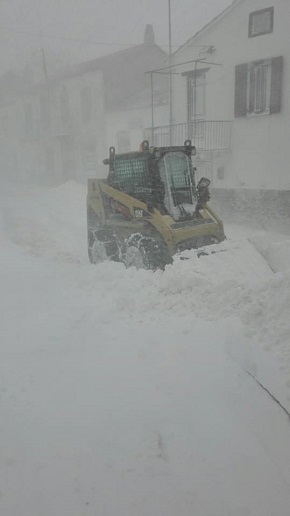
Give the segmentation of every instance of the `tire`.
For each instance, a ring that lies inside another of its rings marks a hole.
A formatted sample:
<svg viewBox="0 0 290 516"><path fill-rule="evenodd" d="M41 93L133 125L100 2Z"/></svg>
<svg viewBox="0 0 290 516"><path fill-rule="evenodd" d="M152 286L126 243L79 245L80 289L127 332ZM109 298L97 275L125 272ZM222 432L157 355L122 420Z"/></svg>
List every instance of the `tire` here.
<svg viewBox="0 0 290 516"><path fill-rule="evenodd" d="M117 241L112 231L105 228L100 225L98 216L95 213L91 208L88 208L88 253L89 259L92 264L95 264L103 262L107 260L119 261L119 249Z"/></svg>
<svg viewBox="0 0 290 516"><path fill-rule="evenodd" d="M165 245L159 240L149 237L145 237L139 234L135 234L130 237L127 242L124 258L124 262L127 268L133 266L134 266L138 269L144 269L151 270L164 269L167 264L172 263L172 259L169 254Z"/></svg>
<svg viewBox="0 0 290 516"><path fill-rule="evenodd" d="M94 233L98 228L100 225L99 221L99 217L97 215L92 209L89 205L87 208L87 230L88 250L88 255L91 262L92 263L93 263L92 258L91 249L95 239L94 237Z"/></svg>
<svg viewBox="0 0 290 516"><path fill-rule="evenodd" d="M113 233L109 230L101 228L91 233L90 238L91 243L88 248L88 252L90 261L94 264L101 263L107 260L115 261L119 261L119 248L115 237Z"/></svg>

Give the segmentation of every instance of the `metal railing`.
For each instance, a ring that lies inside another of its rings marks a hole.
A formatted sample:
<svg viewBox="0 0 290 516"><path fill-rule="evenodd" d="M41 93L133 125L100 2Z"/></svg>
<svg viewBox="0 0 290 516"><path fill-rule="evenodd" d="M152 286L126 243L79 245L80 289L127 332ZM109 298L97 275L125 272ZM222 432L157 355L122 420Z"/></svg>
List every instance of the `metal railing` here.
<svg viewBox="0 0 290 516"><path fill-rule="evenodd" d="M188 123L174 124L171 126L163 126L145 129L145 138L154 146L169 146L171 141L171 145L182 145L186 139L190 139L197 150L207 151L222 150L226 150L230 148L231 140L231 130L232 122L227 120L217 121L209 121L198 120Z"/></svg>

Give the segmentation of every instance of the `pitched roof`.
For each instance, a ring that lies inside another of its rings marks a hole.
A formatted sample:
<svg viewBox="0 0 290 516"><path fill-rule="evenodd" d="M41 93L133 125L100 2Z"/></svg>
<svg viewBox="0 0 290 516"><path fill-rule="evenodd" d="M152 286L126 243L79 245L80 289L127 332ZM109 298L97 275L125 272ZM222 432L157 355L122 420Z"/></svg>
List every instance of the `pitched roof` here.
<svg viewBox="0 0 290 516"><path fill-rule="evenodd" d="M150 98L150 77L145 72L166 66L167 60L167 56L166 52L156 45L141 44L136 46L128 48L112 54L82 63L74 67L67 76L78 76L100 70L103 72L106 103L108 109L113 109L127 105L131 98L136 98L141 94L144 103L144 96ZM167 96L167 80L166 76L157 76L154 80L155 86L162 90L165 96Z"/></svg>
<svg viewBox="0 0 290 516"><path fill-rule="evenodd" d="M216 23L222 20L231 10L235 8L237 4L245 0L232 0L232 3L229 5L224 9L216 16L209 22L205 25L192 36L175 51L174 54L177 54L180 50L186 46L193 40L199 36L204 32L209 29Z"/></svg>
<svg viewBox="0 0 290 516"><path fill-rule="evenodd" d="M131 106L139 106L150 105L151 99L151 91L150 76L146 72L166 66L168 54L152 41L152 34L151 36L151 42L147 39L145 43L127 48L117 52L75 65L69 69L64 71L49 79L50 84L56 84L62 80L80 76L100 70L103 74L105 98L106 104L108 110L127 108ZM154 75L154 98L155 102L160 103L167 99L168 95L168 79L166 75ZM19 76L17 79L20 86L15 94L24 92L31 94L43 88L44 82L32 85ZM6 87L7 79L5 76L0 79L0 93L6 94L12 91L11 87Z"/></svg>

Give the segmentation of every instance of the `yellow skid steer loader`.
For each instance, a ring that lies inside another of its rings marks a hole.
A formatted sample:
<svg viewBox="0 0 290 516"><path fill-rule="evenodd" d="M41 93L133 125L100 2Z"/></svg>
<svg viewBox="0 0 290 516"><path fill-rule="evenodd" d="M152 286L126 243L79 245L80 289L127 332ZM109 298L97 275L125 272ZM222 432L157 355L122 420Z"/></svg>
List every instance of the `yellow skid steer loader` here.
<svg viewBox="0 0 290 516"><path fill-rule="evenodd" d="M131 152L124 154L116 154L113 146L109 151L109 158L104 160L104 164L110 166L107 180L94 178L88 179L87 209L88 231L88 253L91 263L101 262L107 259L122 262L127 266L156 270L170 264L175 253L190 249L195 249L220 242L225 239L223 223L208 205L210 180L202 178L196 186L195 179L195 169L192 162L195 150L190 140L186 140L183 146L159 147L149 147L148 141L142 142L139 152Z"/></svg>

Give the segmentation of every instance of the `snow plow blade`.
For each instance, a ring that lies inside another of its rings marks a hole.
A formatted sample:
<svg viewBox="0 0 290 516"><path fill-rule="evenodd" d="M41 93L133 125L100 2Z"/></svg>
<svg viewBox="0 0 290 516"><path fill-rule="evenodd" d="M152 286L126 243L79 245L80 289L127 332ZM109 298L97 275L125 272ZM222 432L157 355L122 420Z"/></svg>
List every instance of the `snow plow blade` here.
<svg viewBox="0 0 290 516"><path fill-rule="evenodd" d="M201 248L182 252L174 256L174 262L178 263L179 261L190 260L192 266L196 272L212 275L213 271L215 275L222 274L220 275L232 277L232 274L242 279L251 281L255 279L264 278L272 276L275 271L255 246L254 244L247 239L238 241L226 240L218 244L211 245Z"/></svg>

